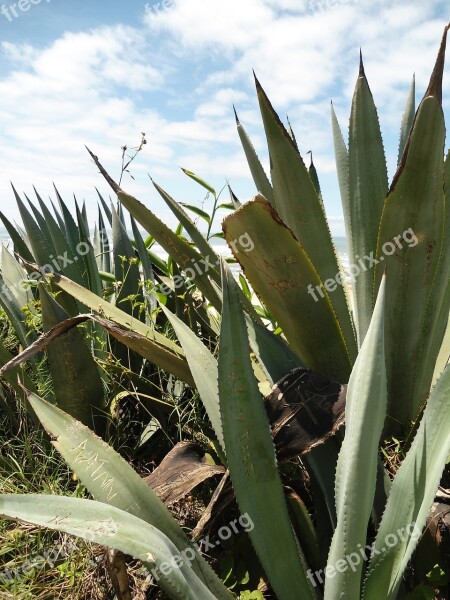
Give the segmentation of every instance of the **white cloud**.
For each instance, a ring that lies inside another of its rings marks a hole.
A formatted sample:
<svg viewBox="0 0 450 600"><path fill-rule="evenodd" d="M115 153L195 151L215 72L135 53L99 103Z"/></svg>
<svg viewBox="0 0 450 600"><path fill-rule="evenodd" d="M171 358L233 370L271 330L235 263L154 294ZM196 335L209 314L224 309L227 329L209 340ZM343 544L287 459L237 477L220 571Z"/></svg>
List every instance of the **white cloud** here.
<svg viewBox="0 0 450 600"><path fill-rule="evenodd" d="M218 187L229 177L238 196L249 197L253 191L235 129L232 107L235 103L242 123L246 126L265 165L267 152L253 84L252 67L283 121L288 112L303 154L312 149L327 204L334 215L339 212L330 125L330 98L334 103L345 136L347 131L350 103L358 71L358 51L362 45L366 73L377 104L384 135L393 162L401 113L413 71L417 75L418 99L426 86L444 24L444 3L436 0L426 3L417 1L327 0L175 0L167 10L154 10L146 15L141 29L124 24L63 35L40 49L28 43L3 42L1 48L3 63L10 71L0 82L0 133L2 137L0 187L3 197L11 197L8 180L29 191L33 182L46 196L53 178L66 195L75 191L80 198L92 196L93 185L103 183L86 155L84 144L90 145L116 177L120 170L120 146L139 142L139 132L146 131L148 143L132 170L137 180L124 180L134 194L150 197L146 171L157 177L173 196L185 201L191 192L177 166L181 165L195 171Z"/></svg>

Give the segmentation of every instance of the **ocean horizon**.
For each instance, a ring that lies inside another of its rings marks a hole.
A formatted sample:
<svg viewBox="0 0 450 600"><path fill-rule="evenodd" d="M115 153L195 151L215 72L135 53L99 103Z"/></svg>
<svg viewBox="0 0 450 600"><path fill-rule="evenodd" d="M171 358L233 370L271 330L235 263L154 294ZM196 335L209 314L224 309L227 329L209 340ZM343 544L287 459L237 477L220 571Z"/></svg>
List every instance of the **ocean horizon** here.
<svg viewBox="0 0 450 600"><path fill-rule="evenodd" d="M333 240L336 250L345 270L349 265L347 250L346 237L336 236ZM231 252L225 241L215 238L211 244L215 251L220 255L227 256L231 256ZM4 244L8 246L11 242L9 235L5 228L0 227L0 244ZM160 259L167 260L168 255L160 245L155 243L153 250ZM130 234L132 236L131 231Z"/></svg>

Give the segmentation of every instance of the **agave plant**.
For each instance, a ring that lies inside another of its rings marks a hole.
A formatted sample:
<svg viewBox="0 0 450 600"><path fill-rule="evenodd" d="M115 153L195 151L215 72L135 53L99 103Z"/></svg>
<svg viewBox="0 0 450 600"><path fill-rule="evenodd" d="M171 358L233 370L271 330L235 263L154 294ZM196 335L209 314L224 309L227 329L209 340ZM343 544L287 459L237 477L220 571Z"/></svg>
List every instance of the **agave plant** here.
<svg viewBox="0 0 450 600"><path fill-rule="evenodd" d="M133 340L132 348L197 388L227 467L239 509L255 523L249 534L271 587L279 600L352 598L370 600L404 598L406 591L404 576L427 520L450 449L450 384L448 320L450 304L448 191L450 184L450 158L444 159L444 121L441 103L446 36L445 32L427 91L416 112L410 93L402 124L398 169L389 188L377 114L361 61L351 112L348 149L332 112L336 158L352 263L370 255L372 268L364 268L354 282L352 311L342 283L344 276L331 239L315 170L306 168L293 135L282 124L258 81L257 91L271 158L271 179L267 177L239 120L238 129L259 194L225 219L223 232L249 283L282 331L281 337L263 327L245 293L181 206L159 187L155 186L191 238L191 243L179 237L139 201L122 190L91 153L124 208L164 247L185 274L207 256L218 260L212 268L194 273L197 289L221 315L218 359L200 336L167 307L161 306L181 345L174 348L144 324L90 292L67 274L47 275L47 282L92 310L95 323ZM0 514L77 535L120 550L144 561L158 576L159 584L171 598L227 598L231 596L154 494L123 460L75 419L31 393L28 399L59 450L96 500L0 495ZM276 436L292 427L296 415L307 439L296 448L314 483L315 520L302 503L286 497L279 464L286 449ZM400 468L389 476L378 456L383 437L395 431L409 434ZM58 331L53 328L37 345L43 347ZM34 353L30 351L8 366L13 367ZM62 329L78 325L73 321L58 324ZM252 240L252 251L238 241ZM277 412L283 416L275 423L273 417ZM345 433L342 426L345 400Z"/></svg>
<svg viewBox="0 0 450 600"><path fill-rule="evenodd" d="M107 204L99 192L99 211L93 234L88 228L84 207L80 208L75 199L76 221L55 187L57 202L50 211L36 191L37 206L27 198L29 209L14 190L25 230L15 226L0 212L0 217L12 240L14 253L4 246L1 253L0 304L15 330L19 343L33 355L37 349L32 345L38 338L34 323L28 323L25 313L38 307L42 312L42 328L45 333L71 317L87 312L92 304L104 316L117 309L114 328L91 318L85 335L75 327L59 330L59 336L48 345L48 361L55 399L59 406L84 423L99 431L104 428L106 403L104 386L110 381L105 365L111 368L110 356L133 376L135 389L150 394L139 374L145 364L155 363L188 383L192 382L181 347L156 330L163 330L166 324L157 310L157 297L214 343L218 330L215 316L206 310L203 303L193 299L195 288L187 286L187 280L175 271L177 265L160 259L151 249L155 241L151 236L144 240L134 218L130 217L132 236L126 231L123 210ZM46 287L43 283L48 273L55 273L68 278L70 289L80 291L70 293L52 285ZM134 323L144 341L139 343L124 329ZM10 353L3 349L2 366L12 360ZM181 225L176 235L183 242ZM156 354L149 353L149 348L154 348ZM178 286L172 284L176 275ZM112 233L107 232L106 221ZM74 392L73 381L78 383Z"/></svg>

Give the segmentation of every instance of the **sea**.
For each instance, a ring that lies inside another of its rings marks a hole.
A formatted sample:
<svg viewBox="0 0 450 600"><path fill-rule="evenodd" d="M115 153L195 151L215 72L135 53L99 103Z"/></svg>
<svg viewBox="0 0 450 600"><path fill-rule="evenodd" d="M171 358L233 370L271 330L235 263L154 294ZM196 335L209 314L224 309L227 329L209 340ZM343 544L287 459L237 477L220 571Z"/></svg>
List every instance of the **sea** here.
<svg viewBox="0 0 450 600"><path fill-rule="evenodd" d="M346 273L348 272L349 261L348 257L346 241L346 237L334 237L333 240L335 247L343 268ZM232 255L225 241L216 239L212 245L217 254L221 256L228 257ZM0 244L10 245L11 241L7 232L4 228L0 227ZM166 260L168 256L164 249L157 245L154 245L152 249L158 256L164 260Z"/></svg>

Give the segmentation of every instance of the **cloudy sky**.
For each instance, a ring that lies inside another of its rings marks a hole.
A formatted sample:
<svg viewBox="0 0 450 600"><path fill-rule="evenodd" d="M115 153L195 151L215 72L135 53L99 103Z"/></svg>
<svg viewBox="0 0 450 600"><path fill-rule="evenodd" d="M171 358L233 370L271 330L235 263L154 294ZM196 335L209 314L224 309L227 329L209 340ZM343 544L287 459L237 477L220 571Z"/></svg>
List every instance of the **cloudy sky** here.
<svg viewBox="0 0 450 600"><path fill-rule="evenodd" d="M110 193L85 151L85 144L95 151L115 179L120 173L122 145L135 146L144 131L149 142L131 169L134 180L126 175L122 186L146 203L169 223L174 223L148 179L148 173L177 200L204 204L203 190L181 173L180 166L194 171L219 189L228 181L241 201L250 199L255 192L235 128L232 107L233 103L266 165L267 155L252 75L253 68L283 120L288 113L303 156L312 149L333 234L344 235L330 129L330 99L346 135L352 94L358 71L358 54L362 47L366 73L378 107L391 178L395 167L401 114L414 71L417 84L417 101L423 96L444 26L450 19L449 3L439 0L193 0L136 1L22 0L17 4L6 0L0 12L0 206L12 219L17 216L9 182L32 197L33 183L44 198L51 195L53 181L68 202L74 194L86 203L92 219L95 215L96 199L95 185L106 195ZM450 79L447 75L444 86L444 109L449 114Z"/></svg>

